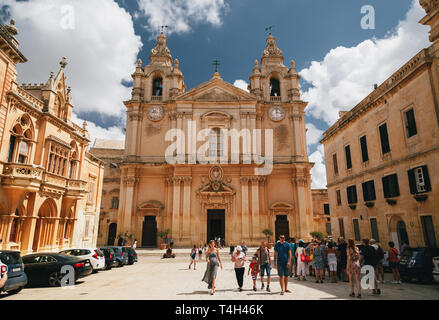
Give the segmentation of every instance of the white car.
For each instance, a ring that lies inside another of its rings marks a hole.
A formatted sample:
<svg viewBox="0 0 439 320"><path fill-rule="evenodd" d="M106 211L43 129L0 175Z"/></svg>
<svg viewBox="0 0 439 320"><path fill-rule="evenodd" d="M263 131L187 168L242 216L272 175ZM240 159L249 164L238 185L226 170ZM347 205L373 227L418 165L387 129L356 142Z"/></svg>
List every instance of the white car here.
<svg viewBox="0 0 439 320"><path fill-rule="evenodd" d="M436 258L433 258L434 269L433 270L433 276L435 281L439 282L439 257L434 257Z"/></svg>
<svg viewBox="0 0 439 320"><path fill-rule="evenodd" d="M93 269L93 272L96 272L105 268L105 257L102 251L97 248L73 248L75 249L70 249L62 251L60 253L77 257L83 259L89 259Z"/></svg>

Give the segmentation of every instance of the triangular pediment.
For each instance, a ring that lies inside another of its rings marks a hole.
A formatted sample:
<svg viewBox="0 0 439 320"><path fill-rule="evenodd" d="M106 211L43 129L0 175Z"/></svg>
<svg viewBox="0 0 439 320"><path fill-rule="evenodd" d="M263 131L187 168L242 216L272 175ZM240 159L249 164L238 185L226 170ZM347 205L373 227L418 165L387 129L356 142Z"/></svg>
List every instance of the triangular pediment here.
<svg viewBox="0 0 439 320"><path fill-rule="evenodd" d="M177 101L181 100L188 101L201 101L199 102L207 101L218 102L235 101L256 101L255 97L249 93L226 82L221 79L213 79L180 95L176 97Z"/></svg>

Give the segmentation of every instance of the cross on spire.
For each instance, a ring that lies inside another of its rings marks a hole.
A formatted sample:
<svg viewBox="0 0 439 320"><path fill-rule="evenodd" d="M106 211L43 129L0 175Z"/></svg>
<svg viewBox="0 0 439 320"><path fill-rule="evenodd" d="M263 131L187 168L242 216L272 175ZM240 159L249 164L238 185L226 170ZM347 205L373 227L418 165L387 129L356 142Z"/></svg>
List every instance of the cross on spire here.
<svg viewBox="0 0 439 320"><path fill-rule="evenodd" d="M272 31L272 30L274 27L275 26L269 26L265 28L265 31L269 33L270 35Z"/></svg>
<svg viewBox="0 0 439 320"><path fill-rule="evenodd" d="M218 72L218 66L220 66L220 63L218 59L215 59L213 63L213 64L215 67L215 72Z"/></svg>

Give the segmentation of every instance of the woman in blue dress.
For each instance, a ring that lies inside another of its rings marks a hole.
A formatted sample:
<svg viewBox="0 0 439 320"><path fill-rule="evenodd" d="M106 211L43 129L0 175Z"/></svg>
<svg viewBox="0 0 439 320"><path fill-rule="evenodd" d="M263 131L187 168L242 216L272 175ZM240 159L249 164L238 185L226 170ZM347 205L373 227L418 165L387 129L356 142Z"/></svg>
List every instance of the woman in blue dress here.
<svg viewBox="0 0 439 320"><path fill-rule="evenodd" d="M313 259L316 276L316 283L323 283L323 272L325 265L324 253L324 249L321 245L320 241L317 241L316 245L314 248L314 261Z"/></svg>

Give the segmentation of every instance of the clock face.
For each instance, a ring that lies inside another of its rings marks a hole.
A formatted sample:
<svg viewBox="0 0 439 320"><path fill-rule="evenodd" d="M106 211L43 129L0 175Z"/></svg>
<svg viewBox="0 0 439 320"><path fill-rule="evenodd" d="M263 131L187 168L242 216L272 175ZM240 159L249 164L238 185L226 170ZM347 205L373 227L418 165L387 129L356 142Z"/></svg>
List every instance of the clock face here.
<svg viewBox="0 0 439 320"><path fill-rule="evenodd" d="M154 121L158 121L162 119L164 115L164 111L163 107L159 106L151 106L147 111L147 115L150 120Z"/></svg>
<svg viewBox="0 0 439 320"><path fill-rule="evenodd" d="M275 107L270 108L269 112L270 118L274 121L280 121L284 119L286 114L284 109L283 108L279 106L275 106Z"/></svg>

